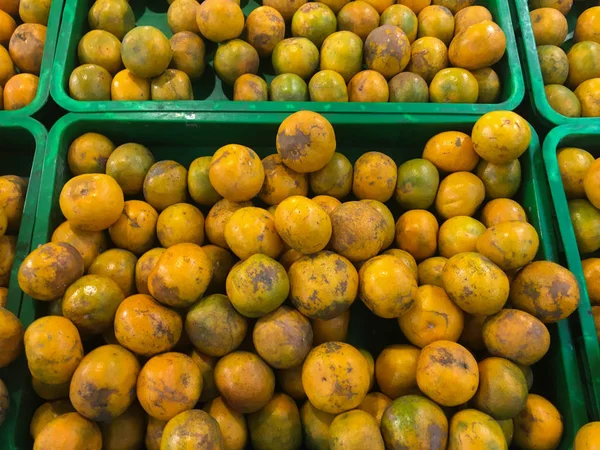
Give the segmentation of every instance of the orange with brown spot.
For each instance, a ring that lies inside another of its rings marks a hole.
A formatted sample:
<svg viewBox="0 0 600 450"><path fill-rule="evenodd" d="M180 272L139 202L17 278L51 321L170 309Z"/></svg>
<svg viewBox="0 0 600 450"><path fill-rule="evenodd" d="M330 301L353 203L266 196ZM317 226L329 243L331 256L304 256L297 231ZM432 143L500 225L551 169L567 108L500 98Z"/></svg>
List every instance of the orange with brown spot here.
<svg viewBox="0 0 600 450"><path fill-rule="evenodd" d="M265 176L263 164L257 154L250 148L240 145L231 144L220 148L215 153L212 158L209 171L209 178L211 183L214 188L220 195L229 200L235 202L242 202L250 200L260 192Z"/></svg>
<svg viewBox="0 0 600 450"><path fill-rule="evenodd" d="M400 249L407 251L414 257L416 261L421 261L434 255L437 248L437 239L439 228L437 220L433 214L428 211L419 209L415 209L404 213L400 216L396 224L396 242Z"/></svg>
<svg viewBox="0 0 600 450"><path fill-rule="evenodd" d="M559 412L554 405L544 398L535 394L529 394L524 409L513 419L514 425L514 434L513 441L519 448L528 449L552 449L557 448L561 440L563 433L563 420Z"/></svg>
<svg viewBox="0 0 600 450"><path fill-rule="evenodd" d="M118 284L126 297L135 294L135 267L137 263L137 259L135 255L127 250L119 249L111 249L102 253L93 261L88 270L88 274L93 274L105 276L110 278Z"/></svg>
<svg viewBox="0 0 600 450"><path fill-rule="evenodd" d="M310 186L312 191L319 196L330 196L338 199L342 199L350 193L352 187L353 173L353 167L349 160L341 153L335 152L327 164L321 169L315 172L310 173L309 178Z"/></svg>
<svg viewBox="0 0 600 450"><path fill-rule="evenodd" d="M261 189L258 195L261 200L269 205L277 205L289 197L294 196L306 196L308 193L308 176L297 172L286 166L279 154L273 154L264 158L262 162L265 172L265 178Z"/></svg>
<svg viewBox="0 0 600 450"><path fill-rule="evenodd" d="M185 203L178 203L168 207L161 212L156 223L156 233L159 241L163 247L167 248L180 243L193 243L201 246L204 242L204 217L201 211L193 205Z"/></svg>
<svg viewBox="0 0 600 450"><path fill-rule="evenodd" d="M235 211L226 222L224 235L227 245L240 259L244 260L256 254L264 254L274 259L278 258L283 249L283 242L277 231L274 218L269 212L257 207L250 206Z"/></svg>
<svg viewBox="0 0 600 450"><path fill-rule="evenodd" d="M331 450L342 450L356 445L356 448L367 448L375 450L384 450L384 442L377 423L375 419L368 413L359 409L339 414L333 421L330 426L330 434L329 441Z"/></svg>
<svg viewBox="0 0 600 450"><path fill-rule="evenodd" d="M114 331L117 341L125 348L139 355L150 357L163 352L171 350L178 342L182 333L182 320L179 314L162 305L150 296L143 294L136 294L123 300L117 309L114 321Z"/></svg>
<svg viewBox="0 0 600 450"><path fill-rule="evenodd" d="M18 357L22 350L23 346L23 326L15 314L1 306L0 308L0 323L2 323L2 327L0 329L0 368L8 366L10 364Z"/></svg>
<svg viewBox="0 0 600 450"><path fill-rule="evenodd" d="M394 193L396 185L397 175L397 167L394 161L388 156L379 152L367 152L359 157L354 166L352 190L355 196L360 199L371 199L383 202L388 201Z"/></svg>
<svg viewBox="0 0 600 450"><path fill-rule="evenodd" d="M211 450L223 450L223 438L217 421L204 411L193 409L178 414L169 421L163 430L161 441L161 449L180 448L189 449L198 448L198 443L202 444L202 449Z"/></svg>
<svg viewBox="0 0 600 450"><path fill-rule="evenodd" d="M475 252L477 249L477 243L481 235L485 234L486 228L480 221L468 216L455 216L445 221L441 226L439 230L438 241L439 253L441 257L450 258L457 254L465 252Z"/></svg>
<svg viewBox="0 0 600 450"><path fill-rule="evenodd" d="M158 218L158 214L154 208L146 202L135 200L125 201L122 213L118 220L109 227L109 232L112 242L118 247L130 251L136 255L140 255L149 250L154 246L156 239L156 227Z"/></svg>
<svg viewBox="0 0 600 450"><path fill-rule="evenodd" d="M135 283L138 294L149 294L148 285L148 280L149 276L159 259L166 250L163 248L155 248L148 251L139 257L135 267Z"/></svg>
<svg viewBox="0 0 600 450"><path fill-rule="evenodd" d="M71 245L79 252L83 259L85 272L88 269L96 257L107 249L108 245L108 240L106 234L102 231L85 231L72 227L68 220L59 225L52 234L51 241L56 243L63 242Z"/></svg>
<svg viewBox="0 0 600 450"><path fill-rule="evenodd" d="M499 224L489 228L481 235L477 241L477 251L488 258L502 269L506 271L517 269L524 266L533 260L537 253L539 245L539 238L537 232L534 227L526 222L518 221L512 221Z"/></svg>
<svg viewBox="0 0 600 450"><path fill-rule="evenodd" d="M101 134L95 133L85 133L73 141L68 150L67 161L72 174L76 176L87 173L105 173L108 159L116 147L111 140Z"/></svg>
<svg viewBox="0 0 600 450"><path fill-rule="evenodd" d="M219 246L228 249L229 247L226 241L224 232L226 224L233 213L242 208L253 206L251 202L242 202L240 203L232 202L226 199L222 199L213 206L206 217L205 224L205 232L207 237L211 243Z"/></svg>
<svg viewBox="0 0 600 450"><path fill-rule="evenodd" d="M195 350L191 351L191 357L198 367L199 367L201 375L203 379L203 387L199 401L204 402L212 400L219 396L215 383L214 376L214 371L218 358L206 355Z"/></svg>
<svg viewBox="0 0 600 450"><path fill-rule="evenodd" d="M443 269L447 261L447 258L441 257L431 257L420 262L417 267L418 273L418 280L421 285L431 285L443 288L444 287L442 277Z"/></svg>
<svg viewBox="0 0 600 450"><path fill-rule="evenodd" d="M123 414L135 400L135 388L140 366L135 356L127 350L117 345L107 345L96 348L86 355L73 374L70 386L69 398L74 407L82 416L95 421L111 421Z"/></svg>
<svg viewBox="0 0 600 450"><path fill-rule="evenodd" d="M476 167L480 157L474 152L470 136L464 133L456 131L448 131L437 134L426 143L423 153L423 159L428 160L434 164L438 170L449 173L463 171L470 172Z"/></svg>
<svg viewBox="0 0 600 450"><path fill-rule="evenodd" d="M489 201L484 207L481 213L481 222L487 227L492 227L503 222L512 221L520 221L527 222L526 214L521 205L520 205L514 200L504 198L500 198Z"/></svg>
<svg viewBox="0 0 600 450"><path fill-rule="evenodd" d="M144 179L143 186L143 193L145 200L159 212L174 204L185 202L187 198L187 170L180 164L175 161L166 160L154 163L148 171Z"/></svg>

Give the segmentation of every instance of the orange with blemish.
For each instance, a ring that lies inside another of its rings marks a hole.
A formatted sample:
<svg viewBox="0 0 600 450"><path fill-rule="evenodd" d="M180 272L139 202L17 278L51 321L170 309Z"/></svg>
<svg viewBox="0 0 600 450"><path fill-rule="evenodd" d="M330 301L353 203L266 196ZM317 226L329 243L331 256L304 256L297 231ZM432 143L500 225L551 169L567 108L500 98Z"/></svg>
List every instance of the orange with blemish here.
<svg viewBox="0 0 600 450"><path fill-rule="evenodd" d="M435 200L435 206L438 213L442 218L447 219L457 216L473 216L485 198L485 188L483 182L475 175L469 172L454 172L443 179L439 186L438 193Z"/></svg>
<svg viewBox="0 0 600 450"><path fill-rule="evenodd" d="M245 338L248 327L248 320L235 310L229 299L223 294L214 294L202 299L190 308L185 319L185 326L188 337L196 349L206 355L220 357L232 352L240 346Z"/></svg>
<svg viewBox="0 0 600 450"><path fill-rule="evenodd" d="M27 73L39 75L41 66L47 30L46 26L34 23L23 23L17 27L13 33L9 42L8 48L11 58L21 73Z"/></svg>
<svg viewBox="0 0 600 450"><path fill-rule="evenodd" d="M300 415L303 431L303 436L305 444L308 448L312 448L316 450L329 450L329 432L331 423L336 415L325 412L318 409L313 406L310 401L306 401L300 409Z"/></svg>
<svg viewBox="0 0 600 450"><path fill-rule="evenodd" d="M420 390L437 403L444 406L456 406L468 401L475 395L479 382L479 372L476 360L468 350L459 344L449 341L441 340L432 343L422 349L417 362L417 383Z"/></svg>
<svg viewBox="0 0 600 450"><path fill-rule="evenodd" d="M368 199L360 200L366 203L378 211L382 216L386 224L385 236L383 244L381 249L386 249L394 242L395 236L395 221L393 216L391 212L387 206L381 202L377 200Z"/></svg>
<svg viewBox="0 0 600 450"><path fill-rule="evenodd" d="M388 201L394 193L397 177L397 167L393 160L388 156L379 152L366 152L354 163L353 182L352 189L355 196L361 199L371 199L383 202Z"/></svg>
<svg viewBox="0 0 600 450"><path fill-rule="evenodd" d="M10 364L18 357L22 350L23 346L23 326L17 316L3 307L0 307L0 323L2 323L2 327L0 329L0 368L8 366Z"/></svg>
<svg viewBox="0 0 600 450"><path fill-rule="evenodd" d="M572 147L565 147L557 150L557 160L565 193L568 199L581 198L585 198L585 191L583 182L585 176L595 159L590 153L583 149Z"/></svg>
<svg viewBox="0 0 600 450"><path fill-rule="evenodd" d="M3 89L3 106L5 111L17 110L23 108L31 103L37 94L39 79L36 75L21 73L14 76L8 80Z"/></svg>
<svg viewBox="0 0 600 450"><path fill-rule="evenodd" d="M350 193L352 187L353 175L353 167L349 160L342 154L336 152L325 166L321 169L315 172L310 173L309 178L311 190L318 196L330 196L338 199L342 199Z"/></svg>
<svg viewBox="0 0 600 450"><path fill-rule="evenodd" d="M250 200L260 192L265 176L263 165L256 153L251 149L241 145L232 144L222 147L216 151L211 161L209 172L210 182L218 193L230 201L235 202L242 202Z"/></svg>
<svg viewBox="0 0 600 450"><path fill-rule="evenodd" d="M148 288L152 296L162 303L174 307L188 307L202 297L208 286L213 272L212 262L199 245L188 243L182 243L171 246L162 254L148 278Z"/></svg>
<svg viewBox="0 0 600 450"><path fill-rule="evenodd" d="M74 407L82 416L95 421L110 421L118 417L126 411L135 399L135 388L140 366L135 356L125 349L117 345L106 345L97 348L86 355L75 371L71 381L69 398Z"/></svg>
<svg viewBox="0 0 600 450"><path fill-rule="evenodd" d="M339 414L333 421L330 426L330 450L342 450L355 445L359 448L369 448L375 450L384 450L384 443L376 420L368 413L359 409Z"/></svg>
<svg viewBox="0 0 600 450"><path fill-rule="evenodd" d="M23 213L27 185L21 178L14 176L6 175L8 176L0 176L0 202L3 206L3 210L6 222L5 228L5 232L17 232L20 225Z"/></svg>
<svg viewBox="0 0 600 450"><path fill-rule="evenodd" d="M380 73L387 79L391 78L404 70L411 58L411 46L408 38L403 30L396 26L392 25L383 25L371 31L365 41L364 52L365 60L367 67Z"/></svg>
<svg viewBox="0 0 600 450"><path fill-rule="evenodd" d="M185 449L197 447L201 442L203 450L222 450L224 447L223 437L219 427L219 423L203 410L192 409L178 414L167 423L163 430L160 449L183 448Z"/></svg>
<svg viewBox="0 0 600 450"><path fill-rule="evenodd" d="M544 398L535 394L528 394L527 401L525 407L513 420L514 424L514 434L513 441L519 448L530 449L552 449L557 448L561 440L563 433L563 420L559 412L554 405Z"/></svg>
<svg viewBox="0 0 600 450"><path fill-rule="evenodd" d="M67 158L69 168L74 176L89 173L105 173L108 159L116 147L111 140L101 134L93 133L85 133L73 141L69 148Z"/></svg>
<svg viewBox="0 0 600 450"><path fill-rule="evenodd" d="M385 347L377 358L375 364L375 376L379 387L382 392L390 398L394 399L411 393L415 391L417 386L416 377L417 362L421 350L411 345L402 345L398 344Z"/></svg>
<svg viewBox="0 0 600 450"><path fill-rule="evenodd" d="M363 70L352 77L348 85L348 94L350 102L387 102L389 99L389 87L385 77L378 72L373 70ZM351 3L357 3L356 1Z"/></svg>
<svg viewBox="0 0 600 450"><path fill-rule="evenodd" d="M146 202L135 200L125 201L123 211L118 220L109 227L109 232L112 242L118 247L130 251L136 255L140 255L151 249L155 243L158 214L154 208Z"/></svg>
<svg viewBox="0 0 600 450"><path fill-rule="evenodd" d="M208 239L211 243L226 249L230 249L226 241L224 232L226 223L228 222L233 213L242 208L252 206L252 202L242 202L238 203L230 201L226 199L222 199L213 206L207 215L205 222L205 232Z"/></svg>
<svg viewBox="0 0 600 450"><path fill-rule="evenodd" d="M0 286L4 287L8 287L14 262L17 240L16 236L2 235L4 236L0 236ZM20 286L23 281L19 281ZM43 288L41 285L39 288Z"/></svg>
<svg viewBox="0 0 600 450"><path fill-rule="evenodd" d="M203 385L203 381L198 367L189 356L179 353L172 352L158 355L148 360L139 373L137 384L137 397L145 411L151 416L160 420L169 420L182 412L193 408L198 401Z"/></svg>
<svg viewBox="0 0 600 450"><path fill-rule="evenodd" d="M102 435L98 425L75 412L70 412L57 417L41 430L34 442L33 447L34 450L50 450L58 448L71 449L102 450Z"/></svg>
<svg viewBox="0 0 600 450"><path fill-rule="evenodd" d="M368 391L370 380L367 362L363 355L353 346L338 342L328 342L313 349L305 360L302 373L302 380L305 391L312 404L320 410L331 413L340 413L357 407L364 399Z"/></svg>
<svg viewBox="0 0 600 450"><path fill-rule="evenodd" d="M407 251L418 261L426 259L434 255L437 248L437 239L439 228L437 220L433 214L425 210L417 209L406 212L400 216L396 224L396 243L400 249Z"/></svg>
<svg viewBox="0 0 600 450"><path fill-rule="evenodd" d="M84 274L84 261L78 251L71 245L61 242L52 242L43 245L31 252L25 259L19 268L18 277L19 287L28 295L38 300L50 301L62 296L70 285Z"/></svg>
<svg viewBox="0 0 600 450"><path fill-rule="evenodd" d="M537 261L528 265L518 272L511 285L510 302L514 307L530 313L545 323L557 322L567 317L578 308L580 295L579 286L575 277L569 270L553 262L547 261Z"/></svg>
<svg viewBox="0 0 600 450"><path fill-rule="evenodd" d="M258 195L261 200L269 205L277 205L286 199L293 196L306 196L308 193L308 179L307 175L296 172L285 165L280 155L276 154L272 154L263 159L262 162L265 172L265 178L261 189Z"/></svg>
<svg viewBox="0 0 600 450"><path fill-rule="evenodd" d="M225 227L225 239L228 246L240 259L244 260L255 254L264 254L272 258L278 258L283 249L283 242L278 234L273 216L268 212L260 208L254 207L245 207L234 212L227 221Z"/></svg>
<svg viewBox="0 0 600 450"><path fill-rule="evenodd" d="M600 443L600 422L596 421L597 422L591 422L581 427L577 433L573 446L573 450L595 450L599 447Z"/></svg>
<svg viewBox="0 0 600 450"><path fill-rule="evenodd" d="M431 285L443 288L442 273L448 258L440 257L432 257L426 259L419 263L417 267L418 273L418 280L421 285Z"/></svg>
<svg viewBox="0 0 600 450"><path fill-rule="evenodd" d="M475 168L479 160L479 156L474 152L470 136L464 133L456 131L448 131L437 134L427 142L423 151L423 159L427 160L433 163L438 170L449 173L463 171L470 172Z"/></svg>
<svg viewBox="0 0 600 450"><path fill-rule="evenodd" d="M25 351L27 358L28 366L32 376L43 382L52 384L68 383L83 357L83 349L79 332L73 323L64 317L56 316L47 316L36 320L28 327L24 335Z"/></svg>
<svg viewBox="0 0 600 450"><path fill-rule="evenodd" d="M332 231L331 219L327 212L314 202L306 197L298 196L292 196L282 201L277 207L275 214L275 224L277 231L285 243L293 249L305 254L311 254L323 250L330 240Z"/></svg>
<svg viewBox="0 0 600 450"><path fill-rule="evenodd" d="M600 305L600 258L590 258L582 260L582 265L583 273L589 298L592 305Z"/></svg>
<svg viewBox="0 0 600 450"><path fill-rule="evenodd" d="M494 448L500 450L507 450L508 447L500 424L490 416L474 409L465 409L456 413L451 419L450 424L448 446L448 450L461 450L466 448L473 449L477 448L486 449Z"/></svg>
<svg viewBox="0 0 600 450"><path fill-rule="evenodd" d="M331 70L340 74L347 84L356 74L362 70L363 64L363 43L360 37L354 33L349 31L339 31L326 38L321 47L320 54L320 70Z"/></svg>
<svg viewBox="0 0 600 450"><path fill-rule="evenodd" d="M481 222L487 227L492 227L498 224L509 221L520 221L527 222L526 214L523 207L513 200L504 198L500 198L489 201L483 208L481 215Z"/></svg>
<svg viewBox="0 0 600 450"><path fill-rule="evenodd" d="M476 122L473 128L471 136L474 150L482 159L495 164L504 164L519 158L529 146L531 139L531 130L528 123L520 116L514 112L506 111L495 111L485 114Z"/></svg>
<svg viewBox="0 0 600 450"><path fill-rule="evenodd" d="M463 331L459 339L459 343L472 351L483 350L485 349L482 332L484 323L487 317L485 316L480 316L465 314L464 317L464 326Z"/></svg>
<svg viewBox="0 0 600 450"><path fill-rule="evenodd" d="M390 398L383 394L378 392L374 392L366 395L365 399L363 401L357 408L370 414L376 421L379 426L381 424L381 420L385 411L393 401Z"/></svg>
<svg viewBox="0 0 600 450"><path fill-rule="evenodd" d="M161 212L156 223L156 233L159 241L163 247L167 248L179 243L190 243L202 245L204 241L204 217L201 211L193 205L185 203L178 203L168 207Z"/></svg>
<svg viewBox="0 0 600 450"><path fill-rule="evenodd" d="M197 8L196 19L199 30L204 37L214 42L221 42L236 38L242 33L244 26L244 15L239 5L234 2L223 2L219 0L209 0L204 2Z"/></svg>
<svg viewBox="0 0 600 450"><path fill-rule="evenodd" d="M87 275L82 277L69 286L62 299L61 308L63 316L72 321L83 335L101 334L112 325L118 307L125 297L119 286L114 281L107 277L95 275Z"/></svg>
<svg viewBox="0 0 600 450"><path fill-rule="evenodd" d="M516 221L502 223L489 228L477 239L477 251L482 255L488 258L502 269L506 271L517 269L524 266L533 260L537 253L539 245L539 240L537 232L534 227L526 222Z"/></svg>
<svg viewBox="0 0 600 450"><path fill-rule="evenodd" d="M243 450L246 446L248 439L248 429L245 416L233 409L225 403L221 396L204 405L203 410L216 420L219 426L221 434L223 438L223 449L228 450Z"/></svg>
<svg viewBox="0 0 600 450"><path fill-rule="evenodd" d="M235 80L233 90L233 101L268 101L268 86L265 80L259 76L251 73L244 73Z"/></svg>
<svg viewBox="0 0 600 450"><path fill-rule="evenodd" d="M124 198L123 193L119 185L112 177L102 174L83 174L69 180L62 189L59 201L61 210L63 214L73 227L87 231L100 231L108 228L118 220L124 208Z"/></svg>
<svg viewBox="0 0 600 450"><path fill-rule="evenodd" d="M103 447L107 449L134 449L139 448L143 445L146 428L146 415L141 407L137 403L133 403L126 411L113 421L100 423L100 428L102 432L103 443Z"/></svg>
<svg viewBox="0 0 600 450"><path fill-rule="evenodd" d="M62 415L75 411L73 407L68 399L59 400L50 402L46 402L36 409L30 423L30 433L34 440L35 440L44 427L53 420Z"/></svg>
<svg viewBox="0 0 600 450"><path fill-rule="evenodd" d="M179 314L160 304L149 295L137 294L124 299L118 307L114 320L114 333L119 344L136 354L148 357L170 350L176 345L182 335L182 320Z"/></svg>
<svg viewBox="0 0 600 450"><path fill-rule="evenodd" d="M121 43L117 37L107 31L101 30L91 30L83 36L79 42L77 49L78 60L80 64L95 64L100 66L107 70L111 75L115 75L122 67L121 54L120 55Z"/></svg>
<svg viewBox="0 0 600 450"><path fill-rule="evenodd" d="M149 276L160 257L167 250L163 248L154 248L141 255L136 264L135 269L135 281L136 289L139 294L149 294L148 285L148 280Z"/></svg>
<svg viewBox="0 0 600 450"><path fill-rule="evenodd" d="M454 35L454 18L452 12L444 6L434 4L423 8L418 14L418 30L417 37L420 38L427 36L435 37L441 40L444 44L449 45Z"/></svg>
<svg viewBox="0 0 600 450"><path fill-rule="evenodd" d="M411 48L411 58L406 70L421 77L426 83L430 83L434 77L439 71L448 67L448 62L447 47L441 40L436 37L430 36L426 36L420 38L412 43Z"/></svg>
<svg viewBox="0 0 600 450"><path fill-rule="evenodd" d="M188 173L188 187L190 196L196 204L206 206L212 206L222 199L211 184L209 177L210 163L213 157L209 156L204 156L195 159L190 165Z"/></svg>
<svg viewBox="0 0 600 450"><path fill-rule="evenodd" d="M203 379L203 387L199 401L204 402L212 400L218 397L219 394L215 384L214 375L214 371L218 358L206 355L195 350L191 351L191 357L200 370L201 375Z"/></svg>
<svg viewBox="0 0 600 450"><path fill-rule="evenodd" d="M455 36L464 31L470 26L487 20L492 21L493 18L489 10L483 6L476 5L472 6L468 6L462 9L455 14L455 28L454 30Z"/></svg>
<svg viewBox="0 0 600 450"><path fill-rule="evenodd" d="M205 252L211 261L213 268L213 275L206 292L210 294L215 293L224 293L225 291L226 279L229 272L234 264L234 258L232 254L226 250L215 245L206 245L202 247Z"/></svg>
<svg viewBox="0 0 600 450"><path fill-rule="evenodd" d="M159 212L176 203L184 203L187 198L187 170L180 164L174 161L166 160L153 164L148 171L144 180L143 187L143 193L145 200Z"/></svg>
<svg viewBox="0 0 600 450"><path fill-rule="evenodd" d="M295 307L303 314L312 319L328 320L334 318L347 311L356 298L358 291L359 279L357 271L347 259L332 252L325 251L304 257L292 264L288 272L290 285L290 298Z"/></svg>
<svg viewBox="0 0 600 450"><path fill-rule="evenodd" d="M479 239L486 231L485 226L477 220L468 216L455 216L445 221L439 229L438 242L439 253L442 257L449 258L459 253L468 252L473 252L477 250L477 243Z"/></svg>
<svg viewBox="0 0 600 450"><path fill-rule="evenodd" d="M350 2L343 6L337 16L339 31L350 31L359 37L364 41L372 31L378 27L380 22L380 16L376 9L368 2L359 0Z"/></svg>
<svg viewBox="0 0 600 450"><path fill-rule="evenodd" d="M285 22L280 12L272 6L260 6L252 11L248 16L246 20L246 39L257 51L260 57L270 56L276 44L284 39L285 33Z"/></svg>
<svg viewBox="0 0 600 450"><path fill-rule="evenodd" d="M88 270L88 274L102 275L110 278L118 284L125 296L129 296L135 294L135 267L138 259L129 251L121 249L111 249L102 253L93 261Z"/></svg>
<svg viewBox="0 0 600 450"><path fill-rule="evenodd" d="M235 410L245 414L258 411L266 405L274 394L275 377L270 367L257 355L243 351L237 351L227 355L220 359L215 368L215 379L216 385L224 401Z"/></svg>
<svg viewBox="0 0 600 450"><path fill-rule="evenodd" d="M398 319L400 329L411 343L422 348L431 343L440 340L457 342L464 328L464 312L453 303L443 289L437 286L421 285L416 292L412 307Z"/></svg>

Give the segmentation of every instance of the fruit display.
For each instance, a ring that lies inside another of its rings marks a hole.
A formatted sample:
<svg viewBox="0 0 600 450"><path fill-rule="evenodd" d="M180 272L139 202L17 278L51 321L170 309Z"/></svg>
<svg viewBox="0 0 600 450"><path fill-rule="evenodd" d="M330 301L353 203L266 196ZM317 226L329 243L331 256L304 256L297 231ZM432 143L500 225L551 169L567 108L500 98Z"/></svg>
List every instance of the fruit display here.
<svg viewBox="0 0 600 450"><path fill-rule="evenodd" d="M217 77L223 87L224 99L240 101L387 102L477 103L492 104L506 100L509 94L496 64L504 58L507 46L507 35L486 5L476 5L474 1L439 0L423 2L401 2L374 0L308 2L304 0L285 1L269 0L240 6L239 1L207 0L175 0L164 5L166 13L138 14L126 0L96 0L89 8L87 16L89 27L82 27L80 37L71 36L72 47L77 42L77 62L64 77L64 86L71 98L80 101L166 101L222 99L211 94Z"/></svg>
<svg viewBox="0 0 600 450"><path fill-rule="evenodd" d="M38 91L39 77L46 40L48 20L50 12L51 0L23 0L19 1L0 1L0 110L12 111L23 108L32 102Z"/></svg>
<svg viewBox="0 0 600 450"><path fill-rule="evenodd" d="M276 133L257 138L251 149L243 139L210 150L178 152L164 140L135 143L128 136L143 136L135 121L127 125L129 133L80 131L49 152L60 158L58 171L69 173L37 211L57 207L63 216L44 242L27 255L18 271L19 288L34 301L38 312L24 333L23 344L34 391L45 401L30 419L35 450L54 449L59 439L71 448L129 448L268 449L423 448L461 449L466 441L477 448L557 448L563 434L563 417L549 400L529 391L533 382L531 368L546 355L550 346L549 328L578 309L579 289L574 276L562 266L539 258L540 236L517 197L521 182L521 162L532 137L528 122L513 112L499 111L483 115L472 128L431 133L410 158L382 144L377 151L353 152L346 131L343 139L325 116L302 110L283 119Z"/></svg>
<svg viewBox="0 0 600 450"><path fill-rule="evenodd" d="M538 61L547 101L551 108L563 116L570 118L600 116L600 28L600 6L595 2L578 2L573 8L573 0L563 1L530 1L530 17L533 36L537 49Z"/></svg>

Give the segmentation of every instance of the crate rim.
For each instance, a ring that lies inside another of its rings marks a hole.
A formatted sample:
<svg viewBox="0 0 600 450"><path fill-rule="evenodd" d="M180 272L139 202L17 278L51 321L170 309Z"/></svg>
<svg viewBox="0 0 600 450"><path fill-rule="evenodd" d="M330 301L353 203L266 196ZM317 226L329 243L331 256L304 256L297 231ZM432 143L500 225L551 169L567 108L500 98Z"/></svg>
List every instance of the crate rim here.
<svg viewBox="0 0 600 450"><path fill-rule="evenodd" d="M525 96L524 77L517 47L517 42L508 0L495 0L503 12L495 19L506 35L506 55L509 75L513 80L514 90L504 102L495 104L482 104L476 103L464 104L422 103L353 103L305 102L237 102L230 100L202 100L161 102L157 101L98 101L76 101L68 95L64 83L68 80L66 64L69 43L71 39L72 25L75 19L75 8L79 0L65 0L64 14L59 33L56 53L55 72L50 84L50 94L57 104L69 112L86 112L93 108L100 112L156 112L167 111L178 112L193 111L197 112L262 113L279 113L292 112L307 108L319 113L372 114L384 115L395 114L419 114L423 115L436 114L452 115L454 114L478 116L494 110L515 110L522 102Z"/></svg>

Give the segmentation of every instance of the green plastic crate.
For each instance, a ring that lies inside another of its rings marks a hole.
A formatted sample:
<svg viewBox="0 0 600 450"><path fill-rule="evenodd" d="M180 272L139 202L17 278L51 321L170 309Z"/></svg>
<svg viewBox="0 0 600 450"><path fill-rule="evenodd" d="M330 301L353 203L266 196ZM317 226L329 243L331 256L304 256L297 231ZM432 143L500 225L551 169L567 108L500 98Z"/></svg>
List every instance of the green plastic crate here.
<svg viewBox="0 0 600 450"><path fill-rule="evenodd" d="M20 314L22 294L17 282L17 271L22 261L30 251L43 165L47 136L46 130L39 122L27 117L18 118L13 117L0 120L0 175L17 175L29 179L23 216L17 240L14 264L10 282L6 308L18 315ZM20 392L21 374L26 368L23 355L12 364L0 370L0 378L5 382L10 393L10 399L11 405L19 404L21 397ZM10 408L4 425L0 429L0 447L4 448L4 430L14 429L16 425L16 409Z"/></svg>
<svg viewBox="0 0 600 450"><path fill-rule="evenodd" d="M600 420L600 348L592 315L590 302L582 269L581 260L568 210L567 201L559 170L556 153L559 148L570 146L582 148L592 153L596 158L600 157L600 127L597 120L595 126L580 126L568 125L557 127L548 134L543 147L543 155L545 162L559 231L563 246L564 257L569 268L576 275L581 291L581 301L574 330L575 341L582 358L588 391L588 396L591 409L591 419Z"/></svg>
<svg viewBox="0 0 600 450"><path fill-rule="evenodd" d="M77 51L78 42L89 29L87 17L88 11L93 2L89 0L66 0L63 23L61 28L57 53L55 76L52 81L51 93L58 105L71 112L102 112L177 111L290 112L307 108L307 102L233 102L232 87L222 84L211 67L216 45L206 41L208 62L205 73L200 79L193 82L194 101L144 102L120 102L106 101L94 102L78 101L71 98L68 92L68 82L71 72L78 66ZM310 103L311 110L319 112L371 113L446 114L482 114L496 109L513 110L521 103L524 96L523 79L507 0L478 0L477 3L487 7L506 34L507 46L506 54L495 67L502 82L502 90L499 104L451 104L417 103ZM172 36L166 20L167 0L148 0L144 6L131 2L137 25L151 25L160 29L168 37ZM270 83L275 74L268 58L262 62L259 72ZM261 3L256 0L243 0L241 3L246 16Z"/></svg>
<svg viewBox="0 0 600 450"><path fill-rule="evenodd" d="M19 116L32 116L40 111L46 104L49 98L51 78L54 68L54 60L64 3L64 0L52 0L48 22L47 31L39 79L38 89L36 95L31 103L23 108L11 111L0 110L0 124L12 117Z"/></svg>
<svg viewBox="0 0 600 450"><path fill-rule="evenodd" d="M545 126L551 128L557 125L568 124L579 124L588 126L598 122L599 118L571 118L561 115L552 108L547 100L534 37L529 14L528 0L513 0L518 24L516 24L517 42L523 62L523 69L533 112L539 121ZM569 33L565 42L562 47L566 52L574 44L572 39L577 17L586 9L592 6L597 6L597 2L590 0L579 1L575 0L571 10L567 16L567 20L569 28Z"/></svg>
<svg viewBox="0 0 600 450"><path fill-rule="evenodd" d="M51 130L41 183L44 187L41 193L32 241L33 247L47 242L56 226L63 220L58 205L58 198L62 187L70 176L66 162L67 151L72 141L83 133L92 131L105 134L116 143L137 142L148 146L157 159L174 159L187 166L197 157L211 154L219 147L233 142L250 146L262 157L275 151L275 138L279 123L285 118L286 114L275 114L268 118L260 114L239 114L230 118L228 114L159 114L110 114L70 114L62 118ZM408 116L399 117L385 116L381 121L376 132L357 115L327 114L335 129L338 149L353 161L363 153L375 148L392 156L397 163L420 156L427 140L440 131L455 130L470 132L474 121L473 117L456 115L448 118ZM534 390L550 399L558 408L564 417L565 429L561 450L569 449L577 430L588 421L585 407L583 391L568 322L563 321L549 327L552 339L551 351L534 369L536 380ZM534 130L529 151L522 158L523 180L520 198L532 223L539 232L541 245L538 257L555 260L557 256L553 231L549 228L550 200L543 172L543 164L539 140ZM354 304L349 333L349 343L368 349L376 354L389 344L401 342L403 338L395 321L374 317L358 299ZM21 385L13 410L17 417L15 430L0 430L0 441L8 450L23 450L31 448L28 426L33 413L40 401L33 392L25 364L19 366ZM45 313L46 302L38 302L24 295L20 318L26 326Z"/></svg>

